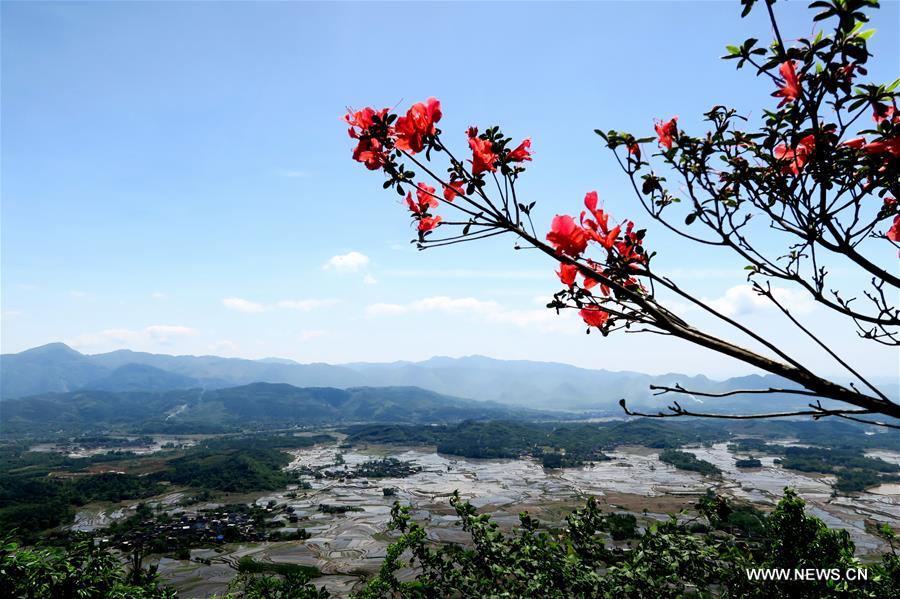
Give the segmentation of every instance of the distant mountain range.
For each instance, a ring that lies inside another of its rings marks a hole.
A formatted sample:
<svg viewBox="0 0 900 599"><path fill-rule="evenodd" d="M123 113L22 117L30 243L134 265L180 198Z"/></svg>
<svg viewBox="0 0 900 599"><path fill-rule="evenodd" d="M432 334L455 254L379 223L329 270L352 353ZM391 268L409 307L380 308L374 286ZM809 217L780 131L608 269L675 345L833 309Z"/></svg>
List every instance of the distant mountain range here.
<svg viewBox="0 0 900 599"><path fill-rule="evenodd" d="M647 409L664 407L670 399L654 397L649 388L651 384L680 384L689 389L714 392L794 386L778 377L753 375L718 381L705 377L676 374L657 375L585 369L558 363L498 360L480 356L457 358L437 357L421 362L325 364L321 363L302 364L279 358L253 360L207 356L174 356L121 350L103 354L85 355L61 343L54 343L18 353L0 355L0 398L5 400L32 395L90 390L113 392L162 392L190 389L214 390L260 382L283 383L297 387L326 387L342 389L361 387L416 387L449 396L494 402L535 409L607 411L620 414L617 403L620 398L628 398L629 404ZM807 402L794 396L757 396L752 401L753 411L802 406ZM706 400L707 406L717 410L746 409L748 400L732 397ZM884 387L889 394L898 394L895 382ZM679 401L691 403L693 399L681 397Z"/></svg>

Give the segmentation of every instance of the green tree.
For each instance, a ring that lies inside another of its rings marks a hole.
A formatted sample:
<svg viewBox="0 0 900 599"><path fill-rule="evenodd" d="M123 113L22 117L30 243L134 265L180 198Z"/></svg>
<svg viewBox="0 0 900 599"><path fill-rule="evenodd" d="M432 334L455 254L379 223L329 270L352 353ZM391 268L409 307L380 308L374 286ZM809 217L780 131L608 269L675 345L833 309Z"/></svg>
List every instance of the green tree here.
<svg viewBox="0 0 900 599"><path fill-rule="evenodd" d="M176 592L161 585L155 568L136 572L127 572L120 560L108 550L96 545L91 537L85 535L77 538L67 548L25 548L16 543L8 536L0 541L0 597L36 599L175 599Z"/></svg>

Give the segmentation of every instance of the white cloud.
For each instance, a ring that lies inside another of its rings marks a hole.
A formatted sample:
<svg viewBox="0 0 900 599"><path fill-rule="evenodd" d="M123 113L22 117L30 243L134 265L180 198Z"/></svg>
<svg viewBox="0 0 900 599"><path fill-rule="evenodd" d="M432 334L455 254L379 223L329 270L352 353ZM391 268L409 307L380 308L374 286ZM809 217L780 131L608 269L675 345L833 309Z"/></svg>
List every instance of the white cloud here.
<svg viewBox="0 0 900 599"><path fill-rule="evenodd" d="M703 298L704 302L723 314L730 317L744 316L764 310L776 309L776 307L767 297L758 295L750 285L738 285L728 289L722 297L711 299ZM805 293L801 291L775 287L771 290L776 300L795 315L807 314L813 310L815 305L812 299Z"/></svg>
<svg viewBox="0 0 900 599"><path fill-rule="evenodd" d="M282 169L277 171L277 175L282 177L291 178L308 178L311 174L310 172L303 170Z"/></svg>
<svg viewBox="0 0 900 599"><path fill-rule="evenodd" d="M71 346L81 349L106 349L112 347L147 347L164 346L179 338L196 335L197 331L191 327L176 325L151 325L142 329L135 330L131 329L109 329L79 336L66 342Z"/></svg>
<svg viewBox="0 0 900 599"><path fill-rule="evenodd" d="M548 309L515 309L504 306L494 301L488 301L470 297L454 298L443 296L435 296L414 301L407 304L396 304L380 303L367 306L365 313L368 318L396 316L411 313L421 313L436 312L448 314L473 316L490 322L510 325L523 328L531 328L546 332L579 332L580 330L575 324L573 311L564 311L559 315Z"/></svg>
<svg viewBox="0 0 900 599"><path fill-rule="evenodd" d="M256 313L263 312L266 308L264 305L244 299L236 297L232 297L228 298L225 298L221 300L224 306L232 310L248 313Z"/></svg>
<svg viewBox="0 0 900 599"><path fill-rule="evenodd" d="M370 275L365 275L363 279L363 283L369 285L373 285L377 283L377 279L374 277Z"/></svg>
<svg viewBox="0 0 900 599"><path fill-rule="evenodd" d="M151 298L158 300L166 299L167 296L163 293L158 291L151 293Z"/></svg>
<svg viewBox="0 0 900 599"><path fill-rule="evenodd" d="M304 343L323 336L327 334L327 331L321 330L310 330L302 332L299 338L299 342Z"/></svg>
<svg viewBox="0 0 900 599"><path fill-rule="evenodd" d="M442 279L453 278L464 279L468 278L477 279L546 279L551 280L555 278L551 270L489 270L467 269L433 269L429 270L417 269L390 269L382 272L386 276L405 278L438 278Z"/></svg>
<svg viewBox="0 0 900 599"><path fill-rule="evenodd" d="M69 295L74 298L83 299L81 298L85 298L89 295L86 292L78 290L71 290L73 291L69 291Z"/></svg>
<svg viewBox="0 0 900 599"><path fill-rule="evenodd" d="M390 316L403 314L408 312L408 308L405 306L397 304L383 303L378 303L367 306L365 312L367 317Z"/></svg>
<svg viewBox="0 0 900 599"><path fill-rule="evenodd" d="M323 270L334 270L338 272L356 272L365 267L370 263L369 257L359 252L353 251L346 254L337 255L330 258L322 267Z"/></svg>
<svg viewBox="0 0 900 599"><path fill-rule="evenodd" d="M334 298L311 298L295 300L282 300L268 305L236 297L231 297L221 300L223 305L230 309L246 313L260 313L275 308L288 309L297 311L306 312L335 305L342 301Z"/></svg>
<svg viewBox="0 0 900 599"><path fill-rule="evenodd" d="M285 300L279 301L276 305L280 308L289 309L306 312L319 308L332 306L341 302L337 299L329 298L327 299L314 299L292 300Z"/></svg>
<svg viewBox="0 0 900 599"><path fill-rule="evenodd" d="M152 325L145 328L142 332L154 338L161 339L168 338L174 336L192 335L196 334L196 330L189 327L176 325Z"/></svg>

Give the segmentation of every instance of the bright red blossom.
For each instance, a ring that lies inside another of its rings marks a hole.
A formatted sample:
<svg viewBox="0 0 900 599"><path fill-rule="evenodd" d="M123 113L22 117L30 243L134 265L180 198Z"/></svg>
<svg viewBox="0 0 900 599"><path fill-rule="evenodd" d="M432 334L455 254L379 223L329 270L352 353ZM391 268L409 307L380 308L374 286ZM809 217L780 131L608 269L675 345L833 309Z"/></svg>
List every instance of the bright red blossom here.
<svg viewBox="0 0 900 599"><path fill-rule="evenodd" d="M581 213L581 223L590 239L596 241L607 250L611 250L620 232L621 228L617 226L610 230L608 226L609 215L603 210L597 208L598 200L598 194L594 191L586 194L584 201L585 206L593 218L585 218L586 211Z"/></svg>
<svg viewBox="0 0 900 599"><path fill-rule="evenodd" d="M473 153L471 162L472 164L472 174L476 176L481 173L487 171L492 172L496 171L495 163L499 157L493 151L493 145L491 141L482 139L477 137L469 137L469 144Z"/></svg>
<svg viewBox="0 0 900 599"><path fill-rule="evenodd" d="M418 229L421 232L425 232L430 231L436 228L440 224L442 220L442 216L434 216L432 217L424 217L419 220Z"/></svg>
<svg viewBox="0 0 900 599"><path fill-rule="evenodd" d="M849 83L855 77L856 71L863 75L867 75L867 70L863 67L859 66L856 62L852 62L842 66L838 69L838 73Z"/></svg>
<svg viewBox="0 0 900 599"><path fill-rule="evenodd" d="M386 163L386 157L382 144L378 140L370 137L361 137L352 154L353 159L364 164L370 170L378 170Z"/></svg>
<svg viewBox="0 0 900 599"><path fill-rule="evenodd" d="M532 159L530 150L531 142L530 138L527 138L517 147L508 154L507 160L511 162L516 162L531 161Z"/></svg>
<svg viewBox="0 0 900 599"><path fill-rule="evenodd" d="M895 157L900 157L900 136L893 136L895 137L886 138L868 143L862 148L864 152L871 154L889 154Z"/></svg>
<svg viewBox="0 0 900 599"><path fill-rule="evenodd" d="M461 180L457 181L452 181L447 185L443 186L443 196L447 202L452 202L457 196L461 197L465 195L463 190L465 183Z"/></svg>
<svg viewBox="0 0 900 599"><path fill-rule="evenodd" d="M547 241L554 245L557 252L566 254L572 257L577 257L581 255L587 247L588 237L584 229L577 224L571 216L565 215L558 215L553 218L550 231L546 237Z"/></svg>
<svg viewBox="0 0 900 599"><path fill-rule="evenodd" d="M380 120L385 118L389 110L385 108L380 111L375 111L372 107L367 107L359 111L353 112L351 109L342 119L350 125L348 132L350 136L355 139L359 139L361 133L368 131L374 124L374 117L378 116ZM356 132L357 128L361 132Z"/></svg>
<svg viewBox="0 0 900 599"><path fill-rule="evenodd" d="M431 208L436 208L440 205L438 201L434 196L435 188L422 183L418 183L416 193L416 200L414 201L411 192L406 195L406 203L412 213L418 216L425 214Z"/></svg>
<svg viewBox="0 0 900 599"><path fill-rule="evenodd" d="M364 163L369 170L376 170L382 167L387 159L382 142L371 135L369 130L374 127L376 118L384 121L389 111L386 107L378 112L369 106L359 111L349 111L342 119L350 125L348 133L351 138L359 140L352 154L354 160Z"/></svg>
<svg viewBox="0 0 900 599"><path fill-rule="evenodd" d="M773 93L773 96L783 98L778 105L779 108L789 102L794 101L800 96L800 80L797 74L794 61L790 60L785 62L779 67L779 71L783 79L780 89Z"/></svg>
<svg viewBox="0 0 900 599"><path fill-rule="evenodd" d="M642 245L642 240L634 230L634 223L631 221L625 221L626 226L622 241L615 242L614 246L621 258L627 262L629 267L633 268L637 268L639 263L646 262L646 257L643 253L639 253L636 248ZM619 231L617 226L616 234L618 235Z"/></svg>
<svg viewBox="0 0 900 599"><path fill-rule="evenodd" d="M424 103L417 103L410 107L406 115L398 118L394 127L397 138L395 144L396 148L414 153L421 152L424 147L424 137L436 134L435 124L442 118L440 103L436 98L431 97Z"/></svg>
<svg viewBox="0 0 900 599"><path fill-rule="evenodd" d="M560 270L556 272L562 283L570 287L574 286L578 269L577 265L567 264L560 264Z"/></svg>
<svg viewBox="0 0 900 599"><path fill-rule="evenodd" d="M585 290L590 290L599 284L600 286L601 292L604 296L608 296L610 292L609 287L605 284L600 282L594 278L589 276L585 276L582 285ZM593 271L602 276L606 275L603 268L595 262L589 260L588 265Z"/></svg>
<svg viewBox="0 0 900 599"><path fill-rule="evenodd" d="M633 142L626 144L626 146L628 153L634 156L635 160L640 161L641 159L641 150L639 144Z"/></svg>
<svg viewBox="0 0 900 599"><path fill-rule="evenodd" d="M873 104L873 120L877 125L886 120L896 123L900 122L900 112L899 114L895 106L888 106L882 103L877 102Z"/></svg>
<svg viewBox="0 0 900 599"><path fill-rule="evenodd" d="M676 116L665 122L660 121L656 123L654 127L657 134L659 143L667 149L671 149L674 140L677 135L677 123L678 117Z"/></svg>
<svg viewBox="0 0 900 599"><path fill-rule="evenodd" d="M782 168L782 172L786 174L790 173L797 175L807 162L810 155L815 150L815 139L814 135L810 134L798 141L795 150L785 145L779 145L774 148L774 156L777 160L789 163Z"/></svg>
<svg viewBox="0 0 900 599"><path fill-rule="evenodd" d="M900 215L896 215L894 219L892 226L885 235L890 240L896 242L900 242Z"/></svg>
<svg viewBox="0 0 900 599"><path fill-rule="evenodd" d="M579 311L579 314L587 325L590 327L595 327L600 328L605 325L609 318L609 314L605 311L595 306L589 306Z"/></svg>
<svg viewBox="0 0 900 599"><path fill-rule="evenodd" d="M840 145L848 147L854 149L859 149L866 145L866 141L864 137L858 137L843 141Z"/></svg>

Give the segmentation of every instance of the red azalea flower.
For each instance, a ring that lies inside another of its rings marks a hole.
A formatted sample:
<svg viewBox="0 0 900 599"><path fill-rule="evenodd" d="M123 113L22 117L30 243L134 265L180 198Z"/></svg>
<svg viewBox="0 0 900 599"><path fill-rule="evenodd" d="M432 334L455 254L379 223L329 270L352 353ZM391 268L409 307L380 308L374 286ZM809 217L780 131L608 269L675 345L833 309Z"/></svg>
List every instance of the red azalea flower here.
<svg viewBox="0 0 900 599"><path fill-rule="evenodd" d="M439 226L442 220L442 216L434 216L432 217L424 217L419 220L418 227L418 231L423 232L431 231L432 230Z"/></svg>
<svg viewBox="0 0 900 599"><path fill-rule="evenodd" d="M595 327L599 328L603 327L609 318L609 314L598 307L594 306L589 306L579 311L579 314L587 325L590 327Z"/></svg>
<svg viewBox="0 0 900 599"><path fill-rule="evenodd" d="M655 124L655 130L658 136L659 143L667 149L671 149L674 140L677 135L677 123L678 117L676 116L665 122L660 121Z"/></svg>
<svg viewBox="0 0 900 599"><path fill-rule="evenodd" d="M892 137L874 141L867 144L862 148L866 153L873 154L889 154L895 157L900 157L900 136Z"/></svg>
<svg viewBox="0 0 900 599"><path fill-rule="evenodd" d="M864 137L858 137L843 141L840 145L848 147L854 149L859 149L866 145L866 141Z"/></svg>
<svg viewBox="0 0 900 599"><path fill-rule="evenodd" d="M636 142L632 142L625 145L629 153L634 156L635 160L640 161L641 159L641 152L640 147Z"/></svg>
<svg viewBox="0 0 900 599"><path fill-rule="evenodd" d="M475 126L469 126L471 127L467 128L466 133L467 137L471 139L477 137L478 133L478 128Z"/></svg>
<svg viewBox="0 0 900 599"><path fill-rule="evenodd" d="M349 134L352 138L358 139L361 133L365 132L372 127L376 115L382 120L387 116L389 109L385 108L380 111L375 111L372 107L367 107L359 111L348 110L348 113L343 116L343 120L350 125ZM356 132L357 128L361 132Z"/></svg>
<svg viewBox="0 0 900 599"><path fill-rule="evenodd" d="M574 286L578 269L577 265L565 264L560 264L560 270L556 274L558 275L562 283L570 288Z"/></svg>
<svg viewBox="0 0 900 599"><path fill-rule="evenodd" d="M551 225L551 230L546 237L547 241L554 245L557 252L567 254L572 257L578 257L583 253L587 246L588 238L584 229L577 224L571 216L565 215L556 215L553 219Z"/></svg>
<svg viewBox="0 0 900 599"><path fill-rule="evenodd" d="M890 240L896 242L900 242L900 215L896 215L894 219L892 226L886 234L886 237Z"/></svg>
<svg viewBox="0 0 900 599"><path fill-rule="evenodd" d="M374 125L376 116L381 120L385 119L390 111L386 108L378 112L369 106L359 111L348 110L348 113L343 116L343 120L350 125L348 132L351 138L359 140L353 151L353 159L365 164L369 170L376 170L382 167L387 160L382 141L370 134L370 130ZM387 128L387 136L391 135L391 130Z"/></svg>
<svg viewBox="0 0 900 599"><path fill-rule="evenodd" d="M438 200L433 195L436 189L422 183L418 183L416 193L416 200L414 201L410 192L406 197L406 203L412 213L416 215L421 215L427 213L430 208L437 208L439 204Z"/></svg>
<svg viewBox="0 0 900 599"><path fill-rule="evenodd" d="M621 231L621 226L617 226L610 230L605 236L598 238L598 242L599 242L601 246L610 251L616 245L616 241Z"/></svg>
<svg viewBox="0 0 900 599"><path fill-rule="evenodd" d="M801 139L796 145L796 149L792 149L785 145L779 145L775 147L773 153L776 159L780 161L784 161L789 163L781 169L784 174L791 173L797 175L806 163L810 154L812 153L815 147L815 139L814 135L810 134Z"/></svg>
<svg viewBox="0 0 900 599"><path fill-rule="evenodd" d="M592 290L595 286L600 285L601 292L604 296L608 296L610 292L609 288L606 284L602 283L591 277L585 275L582 286L586 290ZM595 262L589 260L588 265L592 270L600 275L605 275L605 272L601 266Z"/></svg>
<svg viewBox="0 0 900 599"><path fill-rule="evenodd" d="M800 81L798 75L797 76L794 60L784 62L778 69L784 81L780 89L772 94L775 97L781 97L782 99L778 106L779 108L788 102L794 101L800 96Z"/></svg>
<svg viewBox="0 0 900 599"><path fill-rule="evenodd" d="M844 65L838 69L838 74L842 77L848 82L852 81L857 71L862 75L866 75L867 71L864 67L860 67L857 63L851 61L851 63Z"/></svg>
<svg viewBox="0 0 900 599"><path fill-rule="evenodd" d="M493 151L491 141L482 139L475 137L470 137L469 144L473 154L471 162L473 175L477 175L485 171L496 172L495 163L499 157Z"/></svg>
<svg viewBox="0 0 900 599"><path fill-rule="evenodd" d="M376 139L369 137L361 137L356 147L354 148L352 156L354 160L364 163L369 170L376 170L381 168L385 163L387 158L384 152L382 144Z"/></svg>
<svg viewBox="0 0 900 599"><path fill-rule="evenodd" d="M611 230L608 227L609 216L603 209L597 209L598 197L597 192L589 192L585 197L584 202L585 206L594 218L592 219L585 219L585 211L581 215L581 223L590 239L592 239L608 250L612 249L621 229L618 225Z"/></svg>
<svg viewBox="0 0 900 599"><path fill-rule="evenodd" d="M889 120L893 123L900 122L900 116L895 106L888 106L882 103L876 102L873 105L873 119L876 124L879 124L885 120Z"/></svg>
<svg viewBox="0 0 900 599"><path fill-rule="evenodd" d="M614 247L622 259L630 268L638 268L640 263L646 263L646 254L636 252L636 247L642 245L642 241L634 230L634 223L631 221L625 221L625 229L622 241L616 241L611 232L609 241L610 245ZM618 235L620 231L619 226L613 231Z"/></svg>
<svg viewBox="0 0 900 599"><path fill-rule="evenodd" d="M448 202L452 202L457 196L462 197L465 195L463 190L465 183L461 180L449 182L449 185L443 186L443 196Z"/></svg>
<svg viewBox="0 0 900 599"><path fill-rule="evenodd" d="M516 162L531 161L532 159L530 150L531 142L530 138L527 138L517 147L508 154L507 159L510 162Z"/></svg>
<svg viewBox="0 0 900 599"><path fill-rule="evenodd" d="M434 196L435 192L435 188L423 183L418 183L416 192L419 205L427 205L431 207L438 207L438 201Z"/></svg>
<svg viewBox="0 0 900 599"><path fill-rule="evenodd" d="M584 218L585 213L583 211L581 217L581 222L583 226L587 224L588 228L595 232L599 229L604 234L608 232L608 220L609 216L603 209L597 209L598 199L598 195L596 191L586 193L584 200L584 205L593 217L593 220Z"/></svg>
<svg viewBox="0 0 900 599"><path fill-rule="evenodd" d="M408 111L406 115L397 119L395 127L397 138L395 145L398 149L404 150L414 153L421 152L424 147L424 136L434 135L436 129L435 125L442 117L440 102L435 98L431 97L424 103L415 103Z"/></svg>

